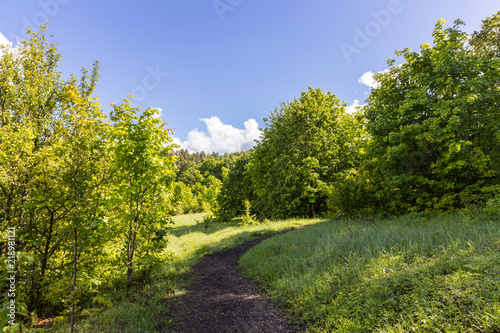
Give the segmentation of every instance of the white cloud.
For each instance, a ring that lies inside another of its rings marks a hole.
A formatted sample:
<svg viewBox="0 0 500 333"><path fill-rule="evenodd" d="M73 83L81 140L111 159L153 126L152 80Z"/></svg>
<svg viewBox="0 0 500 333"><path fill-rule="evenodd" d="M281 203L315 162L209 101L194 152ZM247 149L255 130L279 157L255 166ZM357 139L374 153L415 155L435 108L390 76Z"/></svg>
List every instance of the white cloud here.
<svg viewBox="0 0 500 333"><path fill-rule="evenodd" d="M359 104L359 100L355 99L353 103L353 104L347 106L346 108L346 112L351 115L356 112L358 107L362 106L364 106Z"/></svg>
<svg viewBox="0 0 500 333"><path fill-rule="evenodd" d="M216 116L209 118L199 119L206 124L207 132L196 129L190 131L186 141L182 141L178 138L174 138L174 142L178 144L183 148L191 152L198 152L203 151L207 153L217 152L222 153L228 153L251 149L255 144L254 140L258 139L261 134L257 122L253 119L247 120L244 124L245 129L239 129L224 123Z"/></svg>
<svg viewBox="0 0 500 333"><path fill-rule="evenodd" d="M359 79L358 82L367 86L372 89L377 87L378 85L375 81L373 75L375 74L371 71L367 71L369 72L365 72Z"/></svg>
<svg viewBox="0 0 500 333"><path fill-rule="evenodd" d="M374 73L371 71L367 71L369 72L365 72L359 79L358 82L367 86L372 89L374 89L378 87L379 85L379 83L375 81L374 77ZM380 73L386 73L390 71L386 69L386 70L379 72Z"/></svg>
<svg viewBox="0 0 500 333"><path fill-rule="evenodd" d="M8 47L12 47L12 42L10 42L0 31L0 45L7 45Z"/></svg>
<svg viewBox="0 0 500 333"><path fill-rule="evenodd" d="M162 116L162 110L163 112L162 108L153 108L156 109L158 112L158 114L156 114L152 117L157 118L161 118Z"/></svg>
<svg viewBox="0 0 500 333"><path fill-rule="evenodd" d="M0 45L4 45L8 47L8 48L12 48L12 42L10 42L0 31ZM0 49L0 56L3 55L3 50Z"/></svg>

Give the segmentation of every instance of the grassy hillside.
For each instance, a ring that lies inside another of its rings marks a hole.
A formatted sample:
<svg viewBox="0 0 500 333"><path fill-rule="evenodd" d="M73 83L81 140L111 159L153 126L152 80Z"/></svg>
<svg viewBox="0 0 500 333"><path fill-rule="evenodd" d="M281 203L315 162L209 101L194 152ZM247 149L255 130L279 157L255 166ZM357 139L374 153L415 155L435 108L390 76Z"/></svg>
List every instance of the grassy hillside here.
<svg viewBox="0 0 500 333"><path fill-rule="evenodd" d="M498 218L483 218L461 214L434 218L402 217L365 224L352 222L328 221L267 240L253 248L242 257L240 265L245 275L264 287L269 296L283 305L291 315L294 321L305 326L308 332L473 332L500 332L500 222Z"/></svg>

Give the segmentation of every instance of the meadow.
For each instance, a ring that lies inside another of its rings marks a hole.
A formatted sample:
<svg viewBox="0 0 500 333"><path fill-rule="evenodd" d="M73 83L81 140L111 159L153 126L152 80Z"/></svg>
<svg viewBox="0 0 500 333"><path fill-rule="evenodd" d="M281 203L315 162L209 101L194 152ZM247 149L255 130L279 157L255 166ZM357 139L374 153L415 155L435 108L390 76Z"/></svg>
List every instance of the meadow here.
<svg viewBox="0 0 500 333"><path fill-rule="evenodd" d="M244 275L263 287L267 296L283 306L294 322L310 332L498 332L500 328L500 220L493 215L468 213L464 212L457 214L427 218L412 215L369 222L350 222L330 220L264 241L247 252L240 261L240 267Z"/></svg>

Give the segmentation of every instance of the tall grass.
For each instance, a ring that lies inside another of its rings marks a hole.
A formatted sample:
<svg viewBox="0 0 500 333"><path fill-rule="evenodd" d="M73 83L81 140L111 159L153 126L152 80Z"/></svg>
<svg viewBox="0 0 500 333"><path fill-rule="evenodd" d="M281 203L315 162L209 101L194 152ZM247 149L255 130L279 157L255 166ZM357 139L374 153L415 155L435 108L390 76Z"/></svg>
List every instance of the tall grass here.
<svg viewBox="0 0 500 333"><path fill-rule="evenodd" d="M107 290L101 296L108 299L106 309L97 307L78 312L81 316L76 326L76 332L156 332L159 326L165 328L175 323L175 318L168 313L169 303L184 292L186 285L188 271L206 255L234 247L249 241L320 220L289 220L266 223L242 225L237 222L227 223L211 222L207 224L203 222L204 214L193 214L173 217L174 223L168 236L168 245L163 254L164 264L157 267L146 276L142 276L137 282L127 300L120 298L120 286L115 292ZM54 332L68 332L68 321L61 317L56 319L52 327Z"/></svg>
<svg viewBox="0 0 500 333"><path fill-rule="evenodd" d="M269 296L283 305L296 323L304 326L308 332L500 332L500 220L472 218L462 214L431 218L403 217L366 224L350 222L328 221L267 240L247 252L239 262L245 275L263 286Z"/></svg>

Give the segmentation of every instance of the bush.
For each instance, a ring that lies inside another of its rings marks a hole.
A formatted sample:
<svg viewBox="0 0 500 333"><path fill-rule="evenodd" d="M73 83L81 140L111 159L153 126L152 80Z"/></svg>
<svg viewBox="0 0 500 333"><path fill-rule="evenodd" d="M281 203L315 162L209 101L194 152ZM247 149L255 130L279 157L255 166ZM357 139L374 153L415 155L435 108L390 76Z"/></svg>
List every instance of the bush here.
<svg viewBox="0 0 500 333"><path fill-rule="evenodd" d="M374 203L374 194L371 190L369 181L365 175L354 173L353 175L342 177L344 178L329 187L329 192L328 207L330 215L334 217L359 218L370 217L375 214L374 207L380 206Z"/></svg>

